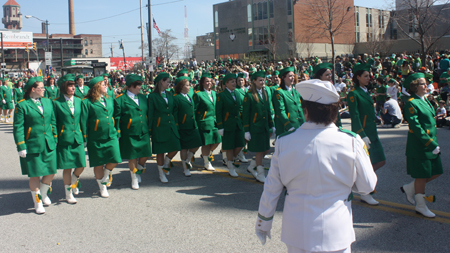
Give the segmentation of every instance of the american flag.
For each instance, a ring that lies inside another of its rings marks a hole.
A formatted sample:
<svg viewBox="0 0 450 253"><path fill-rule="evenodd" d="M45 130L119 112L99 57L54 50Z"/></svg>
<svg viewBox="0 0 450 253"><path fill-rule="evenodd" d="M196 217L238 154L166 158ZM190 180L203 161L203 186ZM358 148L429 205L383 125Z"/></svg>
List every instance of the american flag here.
<svg viewBox="0 0 450 253"><path fill-rule="evenodd" d="M153 17L153 29L154 27L157 31L159 35L160 36L161 36L161 32L156 23L155 19Z"/></svg>

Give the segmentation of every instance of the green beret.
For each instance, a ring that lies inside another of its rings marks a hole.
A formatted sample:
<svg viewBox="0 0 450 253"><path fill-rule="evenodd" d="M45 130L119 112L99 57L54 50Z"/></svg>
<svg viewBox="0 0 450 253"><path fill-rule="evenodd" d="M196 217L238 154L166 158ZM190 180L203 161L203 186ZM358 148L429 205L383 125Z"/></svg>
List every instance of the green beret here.
<svg viewBox="0 0 450 253"><path fill-rule="evenodd" d="M327 63L322 63L317 65L313 68L313 72L311 73L313 77L314 77L319 70L323 69L327 69L332 70L333 66L333 64L331 63L325 62Z"/></svg>
<svg viewBox="0 0 450 253"><path fill-rule="evenodd" d="M391 78L392 79L389 79L388 83L395 83L395 80Z"/></svg>
<svg viewBox="0 0 450 253"><path fill-rule="evenodd" d="M353 73L356 74L356 72L361 71L365 71L370 72L371 66L371 65L367 63L365 64L358 64L353 67Z"/></svg>
<svg viewBox="0 0 450 253"><path fill-rule="evenodd" d="M421 78L425 78L425 74L419 72L419 73L412 74L408 76L408 78L403 82L403 86L407 91L410 87L410 84L414 81Z"/></svg>
<svg viewBox="0 0 450 253"><path fill-rule="evenodd" d="M282 69L279 74L280 75L278 75L281 79L283 75L289 72L294 72L295 70L295 68L293 67L287 67L283 69Z"/></svg>
<svg viewBox="0 0 450 253"><path fill-rule="evenodd" d="M251 80L252 80L252 81L257 79L259 77L265 78L265 71L261 71L257 72L253 73Z"/></svg>
<svg viewBox="0 0 450 253"><path fill-rule="evenodd" d="M105 73L101 76L106 77L110 76L109 75L108 73Z"/></svg>
<svg viewBox="0 0 450 253"><path fill-rule="evenodd" d="M75 75L73 74L67 74L62 77L58 79L57 84L59 86L61 86L64 82L69 81L75 81Z"/></svg>
<svg viewBox="0 0 450 253"><path fill-rule="evenodd" d="M272 76L277 76L281 73L277 70L275 70L274 72L273 70Z"/></svg>
<svg viewBox="0 0 450 253"><path fill-rule="evenodd" d="M201 77L203 78L204 77L211 78L211 74L208 72L203 72Z"/></svg>
<svg viewBox="0 0 450 253"><path fill-rule="evenodd" d="M184 74L188 74L188 71L185 69L180 70L177 74L177 77L183 76Z"/></svg>
<svg viewBox="0 0 450 253"><path fill-rule="evenodd" d="M223 79L223 83L225 84L228 80L232 79L236 79L237 77L237 75L235 74L230 74L226 75Z"/></svg>
<svg viewBox="0 0 450 253"><path fill-rule="evenodd" d="M84 79L84 76L83 75L79 75L77 76L76 76L75 80L77 80L81 78L82 79Z"/></svg>
<svg viewBox="0 0 450 253"><path fill-rule="evenodd" d="M427 73L426 72L425 77L430 83L433 83L433 74Z"/></svg>
<svg viewBox="0 0 450 253"><path fill-rule="evenodd" d="M243 73L239 73L237 76L237 78L245 78L245 74Z"/></svg>
<svg viewBox="0 0 450 253"><path fill-rule="evenodd" d="M104 81L104 75L100 76L98 76L90 80L89 84L88 85L90 89L92 89L96 83L97 84L99 82Z"/></svg>
<svg viewBox="0 0 450 253"><path fill-rule="evenodd" d="M29 79L25 85L24 88L25 91L29 89L35 82L43 82L43 78L41 77L33 77L29 78Z"/></svg>
<svg viewBox="0 0 450 253"><path fill-rule="evenodd" d="M185 76L181 76L177 78L174 83L175 83L175 85L179 83L179 82L183 80L186 80L190 81L190 78Z"/></svg>
<svg viewBox="0 0 450 253"><path fill-rule="evenodd" d="M160 81L165 78L169 78L170 76L169 74L165 72L161 72L161 73L157 75L158 76L154 79L154 83L156 86L159 82Z"/></svg>
<svg viewBox="0 0 450 253"><path fill-rule="evenodd" d="M130 86L133 83L137 81L139 81L143 83L143 80L141 76L134 74L130 74L128 75L127 75L125 79L126 83L126 86Z"/></svg>

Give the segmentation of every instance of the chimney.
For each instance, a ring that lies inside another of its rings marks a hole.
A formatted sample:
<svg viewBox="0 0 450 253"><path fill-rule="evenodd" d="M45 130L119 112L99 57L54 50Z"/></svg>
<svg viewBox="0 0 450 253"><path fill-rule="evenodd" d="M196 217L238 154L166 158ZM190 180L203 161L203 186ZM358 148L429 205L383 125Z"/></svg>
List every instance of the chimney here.
<svg viewBox="0 0 450 253"><path fill-rule="evenodd" d="M75 28L74 15L73 0L69 0L69 30L69 34L74 35L75 35Z"/></svg>

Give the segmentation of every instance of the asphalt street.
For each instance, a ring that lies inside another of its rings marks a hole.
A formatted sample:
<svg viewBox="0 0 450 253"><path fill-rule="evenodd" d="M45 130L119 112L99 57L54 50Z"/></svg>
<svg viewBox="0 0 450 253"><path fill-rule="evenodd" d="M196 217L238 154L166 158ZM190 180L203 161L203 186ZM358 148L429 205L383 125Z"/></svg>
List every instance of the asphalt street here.
<svg viewBox="0 0 450 253"><path fill-rule="evenodd" d="M169 183L160 184L154 158L150 159L139 190L132 190L126 161L119 165L113 172L113 182L109 190L110 198L100 198L92 169L87 167L81 177L81 187L77 205L66 204L65 200L61 170L53 181L52 205L47 207L44 215L35 214L26 176L21 175L18 156L12 135L12 125L0 123L0 224L1 252L219 252L286 252L286 246L280 241L282 213L284 198L281 197L273 225L272 238L263 247L255 235L254 229L259 201L264 185L257 182L245 171L247 164L242 164L239 169L240 178L230 178L217 150L213 164L217 170L213 173L194 168L190 178L183 176L181 165L177 162L168 177ZM360 202L357 195L353 202L354 226L357 240L352 246L352 252L450 252L450 210L449 171L450 131L447 127L438 129L438 141L441 147L444 175L427 185L427 194L435 194L437 201L427 205L438 216L433 219L425 218L415 213L413 206L408 203L399 188L412 180L406 173L406 159L405 154L407 124L397 129L378 128L387 159L386 165L377 171L378 181L377 192L373 197L380 201L380 206L372 207ZM197 151L196 163L200 169L203 163ZM344 128L350 129L350 120L343 119ZM266 167L270 166L270 160L265 160ZM174 161L180 161L179 156L175 156ZM251 158L254 154L248 153L247 158Z"/></svg>

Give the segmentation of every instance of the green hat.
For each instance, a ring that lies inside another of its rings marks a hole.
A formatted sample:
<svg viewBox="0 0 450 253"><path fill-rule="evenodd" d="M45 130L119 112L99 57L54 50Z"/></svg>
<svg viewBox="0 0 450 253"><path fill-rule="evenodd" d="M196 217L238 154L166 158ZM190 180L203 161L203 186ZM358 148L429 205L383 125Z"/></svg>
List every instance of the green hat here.
<svg viewBox="0 0 450 253"><path fill-rule="evenodd" d="M203 78L204 77L211 78L211 74L208 72L203 72L201 77Z"/></svg>
<svg viewBox="0 0 450 253"><path fill-rule="evenodd" d="M426 72L425 77L429 82L430 83L434 82L433 81L433 74L427 73Z"/></svg>
<svg viewBox="0 0 450 253"><path fill-rule="evenodd" d="M232 79L236 79L237 77L237 75L235 74L227 74L223 79L223 83L225 84L228 80Z"/></svg>
<svg viewBox="0 0 450 253"><path fill-rule="evenodd" d="M188 70L184 69L180 70L177 74L177 77L183 76L184 74L188 74Z"/></svg>
<svg viewBox="0 0 450 253"><path fill-rule="evenodd" d="M165 72L160 72L162 73L158 74L156 78L154 79L154 83L155 85L159 83L159 81L160 81L165 78L169 78L170 76L169 74Z"/></svg>
<svg viewBox="0 0 450 253"><path fill-rule="evenodd" d="M128 75L127 75L125 79L126 83L126 86L130 86L133 83L137 81L139 81L143 83L143 80L141 76L134 74L130 74Z"/></svg>
<svg viewBox="0 0 450 253"><path fill-rule="evenodd" d="M77 76L76 76L75 80L77 80L81 78L82 79L84 79L84 76L83 75L79 75Z"/></svg>
<svg viewBox="0 0 450 253"><path fill-rule="evenodd" d="M88 85L91 90L94 86L94 85L101 81L104 81L104 75L100 76L98 76L90 80L89 84Z"/></svg>
<svg viewBox="0 0 450 253"><path fill-rule="evenodd" d="M101 76L106 77L110 76L109 75L108 73L105 73Z"/></svg>
<svg viewBox="0 0 450 253"><path fill-rule="evenodd" d="M69 81L75 81L75 76L72 74L67 74L62 77L58 79L57 84L59 86L61 86L64 82Z"/></svg>
<svg viewBox="0 0 450 253"><path fill-rule="evenodd" d="M252 80L252 81L257 79L259 77L265 78L265 71L261 71L257 72L253 73L251 80Z"/></svg>
<svg viewBox="0 0 450 253"><path fill-rule="evenodd" d="M392 79L389 79L388 83L395 83L396 81L395 80L391 78Z"/></svg>
<svg viewBox="0 0 450 253"><path fill-rule="evenodd" d="M175 85L179 83L179 82L183 80L186 80L190 81L190 78L185 76L181 76L177 78L174 83L175 83Z"/></svg>
<svg viewBox="0 0 450 253"><path fill-rule="evenodd" d="M363 70L364 71L370 72L371 66L371 65L367 63L365 64L358 64L353 67L353 72L354 74L359 71Z"/></svg>
<svg viewBox="0 0 450 253"><path fill-rule="evenodd" d="M294 72L295 70L295 68L293 67L287 67L283 69L282 69L279 74L280 75L278 75L281 79L283 75L289 72Z"/></svg>
<svg viewBox="0 0 450 253"><path fill-rule="evenodd" d="M277 70L275 70L274 72L273 70L272 76L277 76L281 73Z"/></svg>
<svg viewBox="0 0 450 253"><path fill-rule="evenodd" d="M240 78L245 78L245 74L243 73L238 73L237 77Z"/></svg>
<svg viewBox="0 0 450 253"><path fill-rule="evenodd" d="M312 76L314 77L319 70L324 69L328 69L332 70L333 66L333 64L331 63L325 62L327 63L323 63L316 65L313 69Z"/></svg>
<svg viewBox="0 0 450 253"><path fill-rule="evenodd" d="M25 91L29 89L35 82L43 82L43 78L41 77L33 77L29 78L29 79L25 85L24 88Z"/></svg>
<svg viewBox="0 0 450 253"><path fill-rule="evenodd" d="M421 78L425 78L425 74L419 72L419 73L412 74L408 76L408 78L403 82L403 86L407 91L410 87L411 82L412 82L416 80Z"/></svg>

